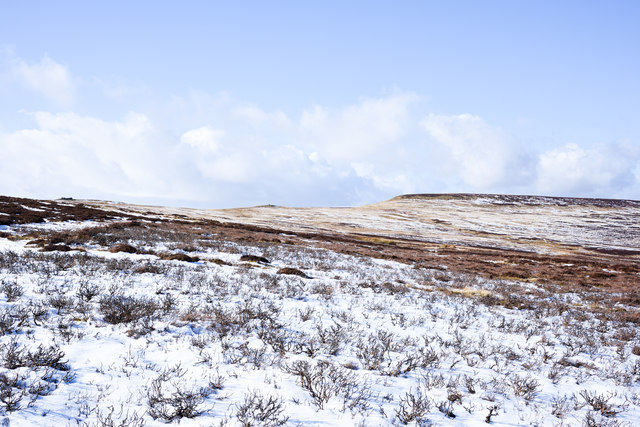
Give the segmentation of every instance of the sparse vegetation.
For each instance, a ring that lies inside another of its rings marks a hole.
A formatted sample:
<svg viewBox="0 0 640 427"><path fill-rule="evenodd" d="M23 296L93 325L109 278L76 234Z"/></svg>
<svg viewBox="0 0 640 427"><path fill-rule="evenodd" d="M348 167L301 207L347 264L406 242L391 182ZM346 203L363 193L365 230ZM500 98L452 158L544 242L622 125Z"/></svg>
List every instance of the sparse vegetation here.
<svg viewBox="0 0 640 427"><path fill-rule="evenodd" d="M255 427L253 426L275 427L283 425L288 421L288 417L283 413L285 412L284 403L280 398L270 395L266 396L255 390L245 394L243 401L236 405L236 417L243 427Z"/></svg>
<svg viewBox="0 0 640 427"><path fill-rule="evenodd" d="M313 422L329 425L438 425L450 422L491 423L512 420L524 424L632 425L640 416L640 360L637 327L638 310L629 293L616 296L616 304L595 304L598 291L590 278L583 287L564 281L565 272L550 273L559 260L531 255L525 275L524 254L487 254L492 262L504 256L507 265L489 263L487 268L474 274L457 258L446 267L431 264L403 245L370 239L335 241L307 235L315 244L267 230L189 221L145 221L143 217L113 218L105 212L97 223L48 229L47 224L12 229L0 237L0 409L7 418L37 414L52 425L135 426L193 422L206 425L277 426ZM371 244L385 247L377 255L396 253L398 262L371 258ZM622 273L603 272L597 279L615 287ZM444 264L458 249L439 245L438 254ZM637 268L624 263L612 270L637 274ZM593 264L570 270L579 276L595 270Z"/></svg>

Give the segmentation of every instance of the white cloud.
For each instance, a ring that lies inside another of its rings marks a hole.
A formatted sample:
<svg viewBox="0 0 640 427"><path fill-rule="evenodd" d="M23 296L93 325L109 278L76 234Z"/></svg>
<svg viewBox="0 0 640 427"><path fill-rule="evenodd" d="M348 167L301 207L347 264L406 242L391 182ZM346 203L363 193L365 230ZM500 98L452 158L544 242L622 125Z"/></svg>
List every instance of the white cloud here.
<svg viewBox="0 0 640 427"><path fill-rule="evenodd" d="M66 107L70 106L73 102L75 98L75 87L70 73L68 69L45 55L39 62L30 64L19 58L12 56L5 60L5 66L8 70L8 74L9 78L21 85L32 91L42 95L51 100L58 105Z"/></svg>
<svg viewBox="0 0 640 427"><path fill-rule="evenodd" d="M592 148L586 148L574 143L539 153L531 153L516 141L515 137L486 123L482 118L468 114L448 116L431 114L422 121L422 125L432 139L447 149L449 156L442 155L440 160L446 167L448 183L460 179L464 184L455 191L486 191L490 192L595 197L619 197L640 198L640 180L637 173L640 168L640 147L627 141L600 145Z"/></svg>
<svg viewBox="0 0 640 427"><path fill-rule="evenodd" d="M233 109L232 114L238 118L246 121L250 124L255 126L268 125L274 126L278 128L287 129L291 127L292 123L285 113L281 111L270 112L266 112L255 106L241 106Z"/></svg>
<svg viewBox="0 0 640 427"><path fill-rule="evenodd" d="M598 146L588 149L583 148L574 143L542 153L539 158L537 170L538 178L536 184L537 191L546 194L577 195L608 197L622 197L633 194L634 188L638 198L640 187L640 181L636 171L640 163L640 148L629 143L618 142L611 144Z"/></svg>
<svg viewBox="0 0 640 427"><path fill-rule="evenodd" d="M180 142L189 146L210 152L214 152L218 149L219 141L224 135L224 131L218 129L214 129L210 126L205 126L200 128L191 130L184 133L181 137Z"/></svg>
<svg viewBox="0 0 640 427"><path fill-rule="evenodd" d="M65 196L103 198L129 201L230 207L240 205L269 203L292 204L323 204L334 200L356 202L352 199L369 184L350 173L337 172L320 158L309 159L310 152L292 144L266 143L258 146L243 134L231 134L208 125L187 131L177 138L163 132L144 114L130 113L119 121L107 121L71 113L38 112L31 115L34 125L30 128L8 133L0 133L0 146L3 156L3 166L0 170L0 194L47 198Z"/></svg>
<svg viewBox="0 0 640 427"><path fill-rule="evenodd" d="M299 127L302 138L312 144L329 162L338 163L360 162L371 156L375 157L382 156L388 157L388 147L397 143L407 132L407 125L410 119L410 106L419 97L411 93L400 93L384 98L366 98L356 105L352 105L332 113L319 106L304 111L300 120Z"/></svg>
<svg viewBox="0 0 640 427"><path fill-rule="evenodd" d="M619 143L588 149L574 144L530 155L514 137L474 115L424 115L415 108L417 95L410 93L395 93L386 97L366 98L342 108L312 107L290 116L279 110L269 111L235 101L228 94L174 99L169 110L155 115L130 112L119 120L105 120L81 114L39 112L30 114L33 123L19 131L0 133L0 147L4 164L0 171L0 193L38 197L58 197L64 195L159 203L222 207L271 203L289 205L347 205L378 201L401 193L451 191L530 192L552 194L614 196L640 198L640 156L637 145Z"/></svg>
<svg viewBox="0 0 640 427"><path fill-rule="evenodd" d="M0 192L7 194L23 194L44 197L56 197L71 193L89 196L93 194L103 197L145 197L188 199L190 195L175 180L176 176L173 169L180 160L172 148L163 142L163 137L153 126L145 115L130 113L122 121L108 122L71 113L54 114L41 112L33 114L36 126L32 129L27 129L0 135L4 166L0 171Z"/></svg>
<svg viewBox="0 0 640 427"><path fill-rule="evenodd" d="M278 184L285 188L296 188L309 195L324 192L318 188L332 180L333 198L342 204L372 201L371 188L378 188L378 197L384 197L405 191L409 189L406 158L416 154L401 141L410 123L410 105L418 98L415 94L397 93L387 97L362 99L359 103L339 109L329 109L317 106L303 111L297 120L278 110L271 112L262 110L255 106L237 105L227 97L222 101L210 100L211 109L204 115L201 101L197 105L200 115L218 118L217 123L208 127L222 130L224 137L216 139L216 150L208 153L202 152L195 162L200 173L209 180L247 185L251 183L262 188ZM362 199L364 193L369 194L366 200Z"/></svg>
<svg viewBox="0 0 640 427"><path fill-rule="evenodd" d="M447 172L457 174L468 187L483 190L493 190L509 186L523 184L530 180L533 166L525 153L513 137L502 131L489 125L479 117L469 114L454 115L448 116L431 114L420 122L431 138L447 148L451 158L442 160L450 162Z"/></svg>

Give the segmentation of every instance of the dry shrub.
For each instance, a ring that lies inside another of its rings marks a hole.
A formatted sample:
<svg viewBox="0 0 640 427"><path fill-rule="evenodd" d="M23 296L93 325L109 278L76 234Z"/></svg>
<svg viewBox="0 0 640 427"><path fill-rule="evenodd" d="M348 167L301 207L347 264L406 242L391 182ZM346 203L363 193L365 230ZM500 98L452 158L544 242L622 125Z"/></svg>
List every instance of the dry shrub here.
<svg viewBox="0 0 640 427"><path fill-rule="evenodd" d="M387 291L388 293L393 294L404 294L408 292L409 290L405 283L398 283L384 282L381 286L381 288Z"/></svg>
<svg viewBox="0 0 640 427"><path fill-rule="evenodd" d="M334 396L338 394L343 393L352 386L355 382L353 375L345 369L330 362L325 360L318 360L313 364L306 361L299 360L283 367L284 371L298 377L301 386L311 395L313 402L319 410L323 409L325 404Z"/></svg>
<svg viewBox="0 0 640 427"><path fill-rule="evenodd" d="M202 414L204 410L201 406L204 402L215 390L211 387L205 387L189 389L186 385L180 378L187 372L178 365L174 367L168 368L161 372L157 378L152 381L150 386L147 391L148 413L153 419L159 419L170 422L177 419L184 418L194 418Z"/></svg>
<svg viewBox="0 0 640 427"><path fill-rule="evenodd" d="M109 252L115 253L122 252L134 254L138 252L137 248L129 244L123 243L110 247Z"/></svg>
<svg viewBox="0 0 640 427"><path fill-rule="evenodd" d="M270 264L270 262L267 258L259 256L245 254L241 256L240 261L243 262L254 262L264 264Z"/></svg>
<svg viewBox="0 0 640 427"><path fill-rule="evenodd" d="M70 246L63 244L47 244L43 246L41 250L44 252L51 252L55 251L68 252L73 250Z"/></svg>
<svg viewBox="0 0 640 427"><path fill-rule="evenodd" d="M174 254L161 254L159 255L160 259L165 260L174 260L186 262L196 262L200 259L196 256L191 256L181 253L176 253Z"/></svg>
<svg viewBox="0 0 640 427"><path fill-rule="evenodd" d="M281 268L276 272L277 274L292 275L298 276L307 279L308 279L312 278L302 271L298 269L289 267L283 267L285 268Z"/></svg>
<svg viewBox="0 0 640 427"><path fill-rule="evenodd" d="M147 259L145 262L136 266L133 270L134 273L139 274L149 273L154 274L163 274L167 272L168 267L158 262L153 262Z"/></svg>
<svg viewBox="0 0 640 427"><path fill-rule="evenodd" d="M14 280L8 280L2 279L0 287L0 291L6 295L8 303L9 302L15 301L23 295L24 291L21 285L20 285Z"/></svg>
<svg viewBox="0 0 640 427"><path fill-rule="evenodd" d="M149 318L153 316L158 309L158 304L154 301L146 297L130 297L118 295L109 295L101 298L99 305L100 312L102 313L106 322L113 324L127 323L136 321L145 318Z"/></svg>
<svg viewBox="0 0 640 427"><path fill-rule="evenodd" d="M536 378L528 376L521 376L514 374L509 377L508 381L515 395L523 397L526 400L532 400L536 395L540 386L540 382Z"/></svg>
<svg viewBox="0 0 640 427"><path fill-rule="evenodd" d="M595 392L592 393L587 390L582 390L579 394L584 400L586 404L590 405L593 410L605 417L614 417L625 410L624 406L618 405L610 402L614 396L612 394L606 395L600 395Z"/></svg>
<svg viewBox="0 0 640 427"><path fill-rule="evenodd" d="M431 408L432 402L426 395L419 390L415 394L410 390L405 396L400 398L400 404L396 411L396 415L399 421L404 424L407 424L416 420L417 425L421 424L423 419L427 415Z"/></svg>
<svg viewBox="0 0 640 427"><path fill-rule="evenodd" d="M269 395L264 395L258 391L252 391L244 395L244 401L240 404L236 404L236 417L243 427L261 426L268 427L275 427L283 425L288 421L289 417L284 415L284 401L277 397Z"/></svg>

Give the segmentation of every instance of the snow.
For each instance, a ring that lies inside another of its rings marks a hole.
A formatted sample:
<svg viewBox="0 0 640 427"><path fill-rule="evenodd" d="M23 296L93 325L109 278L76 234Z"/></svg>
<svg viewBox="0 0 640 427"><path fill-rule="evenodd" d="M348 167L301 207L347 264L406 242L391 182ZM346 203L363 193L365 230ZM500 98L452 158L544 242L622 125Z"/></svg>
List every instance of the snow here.
<svg viewBox="0 0 640 427"><path fill-rule="evenodd" d="M458 198L421 198L409 199L397 198L384 202L355 208L306 208L266 207L214 210L142 206L84 201L88 205L124 213L136 212L143 214L150 210L166 218L176 215L196 218L257 225L292 231L304 231L375 234L383 237L406 238L432 243L472 245L550 253L570 252L574 246L640 250L640 203L629 201L622 207L613 207L571 199L559 199L544 197L522 197L519 201L503 200L498 196L478 196L472 199Z"/></svg>
<svg viewBox="0 0 640 427"><path fill-rule="evenodd" d="M200 258L219 258L233 265L158 260L152 255L112 253L95 246L85 252L43 254L25 247L25 242L0 239L1 283L19 283L24 294L11 302L3 292L0 302L2 314L41 303L48 309L48 317L40 321L29 320L0 337L0 363L5 363L7 346L13 339L30 352L40 344L60 346L72 375L64 379L66 372L55 370L56 389L46 396L23 396L20 409L2 415L10 426L95 424L112 411L114 421L137 415L149 426L167 425L164 420L151 417L149 398L154 380L168 393L209 389L197 408L202 413L193 418L175 419L181 426L240 425L236 415L246 395L252 391L281 398L289 426L400 425L397 413L408 395L423 392L431 406L423 418L437 425L484 425L491 406L499 407L491 422L498 426L531 425L581 425L590 410L581 393L609 396L609 403L622 411L614 417L593 416L599 419L637 425L640 421L640 357L630 351L638 336L634 326L615 324L587 314L582 319L551 311L516 310L484 305L461 294L434 291L441 285L430 271L395 262L344 255L324 249L241 245L227 242L195 252ZM319 407L291 368L299 360L319 369L323 360L354 385L354 394L338 391ZM111 295L173 302L174 307L129 323L107 324L99 300ZM5 366L2 373L23 375L29 385L45 374L45 368L23 367L11 370ZM241 254L267 255L272 265L249 267L238 263ZM304 267L311 280L275 274L281 266ZM163 267L163 273L134 273L130 267L149 261ZM89 226L85 223L39 224L37 229L60 230ZM59 312L50 305L52 296L65 296L73 302ZM535 385L530 395L520 393L513 384L519 380L531 380ZM98 295L83 303L78 296L81 289L95 285ZM418 358L429 353L435 358L408 369L408 355ZM635 338L625 343L615 338L622 327L632 330ZM451 401L454 419L447 418L437 407ZM501 283L479 282L475 285L490 291ZM168 381L159 381L166 372L179 372ZM20 255L20 262L9 261L8 251ZM580 295L570 295L570 302L580 303ZM567 399L566 409L559 410L561 399ZM222 388L211 387L221 376ZM357 397L362 395L366 405L358 405ZM521 282L522 289L535 285ZM166 250L166 243L155 248Z"/></svg>
<svg viewBox="0 0 640 427"><path fill-rule="evenodd" d="M22 208L26 210L34 211L39 212L46 212L46 210L45 209L41 209L27 206L25 205L21 205Z"/></svg>

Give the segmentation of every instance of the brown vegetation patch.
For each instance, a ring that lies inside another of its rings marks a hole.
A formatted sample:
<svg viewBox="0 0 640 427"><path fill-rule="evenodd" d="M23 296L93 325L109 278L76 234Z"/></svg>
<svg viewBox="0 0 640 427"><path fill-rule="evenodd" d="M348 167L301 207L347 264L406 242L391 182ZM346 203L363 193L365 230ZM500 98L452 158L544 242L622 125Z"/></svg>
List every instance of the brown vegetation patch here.
<svg viewBox="0 0 640 427"><path fill-rule="evenodd" d="M302 271L298 269L289 267L283 267L285 268L281 268L275 273L279 274L290 275L294 275L307 279L312 278Z"/></svg>
<svg viewBox="0 0 640 427"><path fill-rule="evenodd" d="M63 231L33 231L23 237L33 238L26 244L32 246L43 247L49 245L63 244L73 246L82 246L90 244L111 247L123 244L132 234L136 227L141 227L137 221L124 221L122 222L114 222L92 227L87 227L75 230Z"/></svg>
<svg viewBox="0 0 640 427"><path fill-rule="evenodd" d="M270 262L267 258L259 256L245 254L241 256L240 261L243 262L254 262L264 264L270 264Z"/></svg>
<svg viewBox="0 0 640 427"><path fill-rule="evenodd" d="M75 221L98 220L110 220L118 218L129 219L137 217L137 215L125 214L118 214L100 209L86 206L80 203L65 201L46 201L22 198L0 196L0 212L6 215L0 215L0 225L6 225L36 223L42 223L48 221Z"/></svg>
<svg viewBox="0 0 640 427"><path fill-rule="evenodd" d="M640 323L640 315L635 312L621 312L610 309L617 303L640 307L640 301L637 295L637 285L640 275L640 264L636 258L629 256L599 254L547 255L522 251L435 244L394 238L394 245L372 239L364 242L355 236L341 234L297 232L287 231L287 244L293 245L322 247L345 254L393 260L413 265L417 268L447 270L447 278L453 274L472 275L494 280L532 281L543 290L554 293L576 292L581 294L587 302L599 303L604 299L610 303L593 310L608 318ZM215 221L200 221L197 226L210 232L213 227L218 240L271 244L280 244L283 231L250 225L220 223ZM505 298L478 298L491 303L522 309L535 308L537 303L530 298L524 299L515 293Z"/></svg>
<svg viewBox="0 0 640 427"><path fill-rule="evenodd" d="M558 365L570 367L580 368L585 367L589 369L594 369L594 368L593 364L573 359L566 357L562 357L557 363Z"/></svg>
<svg viewBox="0 0 640 427"><path fill-rule="evenodd" d="M640 301L637 295L637 285L640 275L640 264L636 258L630 256L598 254L547 255L523 251L425 243L406 239L393 238L396 244L390 245L385 241L392 238L362 240L357 236L341 234L286 231L286 243L283 243L283 230L251 225L202 220L193 222L177 221L152 225L156 227L170 229L181 233L199 235L213 235L217 241L229 241L247 244L272 245L282 244L319 247L350 255L388 259L413 265L417 268L431 270L446 270L446 277L450 284L452 275L468 275L484 277L491 280L524 281L533 282L544 291L555 293L576 292L581 294L588 303L598 303L606 300L610 303L593 310L607 318L640 323L640 315L634 312L614 311L610 308L617 303L640 307ZM536 303L532 298L522 298L516 292L505 298L476 296L483 302L524 309L535 307ZM244 254L240 261L263 263L268 262L267 258Z"/></svg>
<svg viewBox="0 0 640 427"><path fill-rule="evenodd" d="M176 253L172 254L160 254L158 255L160 259L165 260L174 260L186 262L196 262L200 260L197 256L191 256L181 253Z"/></svg>
<svg viewBox="0 0 640 427"><path fill-rule="evenodd" d="M47 244L43 246L42 247L41 251L46 252L51 252L55 251L68 252L73 250L74 249L69 246L64 244Z"/></svg>
<svg viewBox="0 0 640 427"><path fill-rule="evenodd" d="M565 206L569 205L582 206L592 206L606 208L613 208L631 206L640 207L640 201L615 199L582 198L541 196L519 195L487 194L457 193L453 193L445 194L439 193L437 194L408 194L395 197L396 200L429 199L444 200L468 200L483 199L501 205L550 205Z"/></svg>
<svg viewBox="0 0 640 427"><path fill-rule="evenodd" d="M123 243L114 246L109 249L109 252L115 253L122 252L133 254L138 253L138 249L133 246L129 244Z"/></svg>
<svg viewBox="0 0 640 427"><path fill-rule="evenodd" d="M147 261L136 266L133 271L137 274L151 273L152 274L161 274L165 272L162 266L158 263Z"/></svg>

